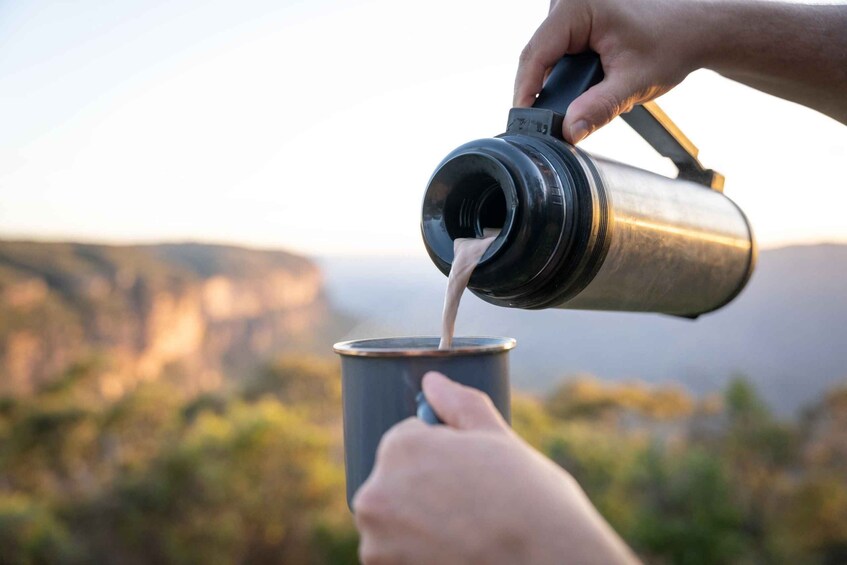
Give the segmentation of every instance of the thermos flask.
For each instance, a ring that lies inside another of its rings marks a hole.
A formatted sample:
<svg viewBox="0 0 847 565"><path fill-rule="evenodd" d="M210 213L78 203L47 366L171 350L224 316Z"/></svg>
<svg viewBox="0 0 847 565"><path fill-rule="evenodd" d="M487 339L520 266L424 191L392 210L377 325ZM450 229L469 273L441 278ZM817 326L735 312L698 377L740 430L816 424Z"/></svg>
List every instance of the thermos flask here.
<svg viewBox="0 0 847 565"><path fill-rule="evenodd" d="M723 177L699 163L696 148L653 102L640 105L621 117L664 156L671 158L680 172L675 180L590 154L562 140L562 122L569 103L604 77L599 57L592 52L564 57L554 68L533 107L511 109L506 132L494 138L472 141L454 150L438 166L428 183L423 202L421 230L427 251L438 269L448 275L453 258L453 239L481 236L485 227L502 230L473 273L468 287L480 298L495 305L529 309L558 308L666 313L691 318L720 308L740 293L754 270L756 249L750 224L740 208L722 193Z"/></svg>

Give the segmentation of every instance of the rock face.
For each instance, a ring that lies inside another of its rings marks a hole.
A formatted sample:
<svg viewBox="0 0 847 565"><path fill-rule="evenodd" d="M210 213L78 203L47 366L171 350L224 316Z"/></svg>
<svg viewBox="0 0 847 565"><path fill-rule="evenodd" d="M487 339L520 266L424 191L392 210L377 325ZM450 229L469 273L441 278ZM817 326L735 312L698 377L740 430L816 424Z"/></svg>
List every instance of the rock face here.
<svg viewBox="0 0 847 565"><path fill-rule="evenodd" d="M59 379L77 364L95 365L100 393L115 397L142 379L174 378L193 390L216 388L228 378L237 378L270 357L286 350L327 351L331 342L349 328L349 322L330 308L324 296L320 271L310 260L289 253L197 244L179 244L140 246L111 246L62 243L0 242L0 394L25 394Z"/></svg>

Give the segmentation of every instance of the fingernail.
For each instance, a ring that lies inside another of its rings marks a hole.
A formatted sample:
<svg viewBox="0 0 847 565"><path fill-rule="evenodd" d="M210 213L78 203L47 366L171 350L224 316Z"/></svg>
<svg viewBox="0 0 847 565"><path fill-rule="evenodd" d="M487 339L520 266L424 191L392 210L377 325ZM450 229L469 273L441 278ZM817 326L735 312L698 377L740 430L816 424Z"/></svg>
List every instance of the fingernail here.
<svg viewBox="0 0 847 565"><path fill-rule="evenodd" d="M589 128L588 123L584 120L580 120L575 123L570 129L570 136L573 144L577 143L586 137L589 133Z"/></svg>
<svg viewBox="0 0 847 565"><path fill-rule="evenodd" d="M429 371L423 376L423 380L441 379L446 380L447 378L446 376L439 372L435 371Z"/></svg>
<svg viewBox="0 0 847 565"><path fill-rule="evenodd" d="M447 381L451 380L441 373L436 371L428 371L423 377L421 383L421 388L431 392L434 389L431 387L440 388Z"/></svg>

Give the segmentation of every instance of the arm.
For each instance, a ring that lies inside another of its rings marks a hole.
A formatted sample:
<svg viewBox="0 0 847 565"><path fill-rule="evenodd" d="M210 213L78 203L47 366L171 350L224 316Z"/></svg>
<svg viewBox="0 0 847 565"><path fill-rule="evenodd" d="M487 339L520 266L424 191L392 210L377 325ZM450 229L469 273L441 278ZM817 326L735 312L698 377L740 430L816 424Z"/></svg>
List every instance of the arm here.
<svg viewBox="0 0 847 565"><path fill-rule="evenodd" d="M708 18L715 33L715 41L700 40L702 45L699 66L711 69L723 75L773 95L805 105L847 124L847 4L835 5L807 5L759 1L753 2L732 2L714 4Z"/></svg>
<svg viewBox="0 0 847 565"><path fill-rule="evenodd" d="M403 421L386 434L380 445L374 470L353 501L356 523L361 535L360 556L363 563L483 563L496 564L533 563L630 564L638 560L591 504L586 496L570 475L526 444L509 429L486 395L430 372L423 384L427 398L447 426L428 426L415 418Z"/></svg>
<svg viewBox="0 0 847 565"><path fill-rule="evenodd" d="M766 92L806 105L847 125L847 5L800 5L761 0L554 0L549 15L536 32L522 53L515 86L515 106L529 106L540 89L547 71L562 55L592 49L600 55L606 76L604 80L572 103L564 124L564 136L574 143L636 104L651 100L673 88L693 70L707 68Z"/></svg>

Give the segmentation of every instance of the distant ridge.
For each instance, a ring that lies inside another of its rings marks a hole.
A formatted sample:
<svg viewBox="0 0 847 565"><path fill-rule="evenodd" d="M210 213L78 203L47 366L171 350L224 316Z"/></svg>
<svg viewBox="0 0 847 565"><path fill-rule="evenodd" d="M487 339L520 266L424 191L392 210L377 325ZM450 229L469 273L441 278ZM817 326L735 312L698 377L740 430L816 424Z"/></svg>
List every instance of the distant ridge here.
<svg viewBox="0 0 847 565"><path fill-rule="evenodd" d="M654 382L679 382L695 393L716 391L734 374L745 374L759 386L766 399L780 412L791 413L836 383L847 379L847 245L825 244L762 250L754 276L742 294L731 304L694 322L658 315L553 310L523 311L494 307L469 294L464 297L457 324L457 334L509 335L519 340L512 357L514 382L524 388L544 390L566 375L585 372L612 380L637 379ZM328 259L322 261L329 296L339 307L363 320L351 335L358 337L385 334L437 334L445 280L425 256L413 259Z"/></svg>
<svg viewBox="0 0 847 565"><path fill-rule="evenodd" d="M316 261L288 252L205 244L111 245L0 241L0 393L24 393L59 377L76 363L96 361L102 367L103 389L117 393L141 379L179 377L195 390L214 388L229 378L239 378L273 355L293 351L331 355L330 346L337 339L389 335L434 334L438 332L445 280L425 256L398 258L339 258ZM792 413L847 376L847 244L794 246L761 252L757 269L747 289L728 307L693 322L664 316L556 310L524 311L493 307L468 294L462 301L457 333L507 335L519 339L512 357L514 384L525 389L546 390L565 376L587 372L611 380L638 379L650 382L678 382L695 393L715 392L735 373L745 374L759 386L766 399L782 413Z"/></svg>

